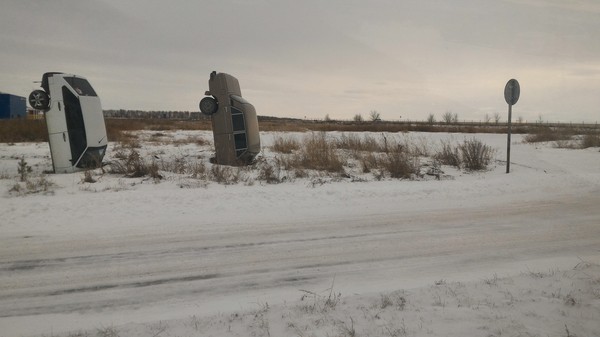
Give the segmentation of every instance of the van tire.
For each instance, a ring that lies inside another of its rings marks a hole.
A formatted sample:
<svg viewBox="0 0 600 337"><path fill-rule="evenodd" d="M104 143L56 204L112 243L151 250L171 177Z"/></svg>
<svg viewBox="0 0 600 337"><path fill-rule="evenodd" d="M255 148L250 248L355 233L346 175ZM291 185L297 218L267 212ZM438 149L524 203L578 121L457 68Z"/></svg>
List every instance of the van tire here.
<svg viewBox="0 0 600 337"><path fill-rule="evenodd" d="M205 97L200 101L199 106L200 110L203 114L207 115L211 115L217 112L218 108L218 103L216 99L212 97Z"/></svg>
<svg viewBox="0 0 600 337"><path fill-rule="evenodd" d="M48 95L45 91L41 90L35 90L30 93L30 94L28 98L28 101L31 107L38 110L48 110L49 106L49 97Z"/></svg>

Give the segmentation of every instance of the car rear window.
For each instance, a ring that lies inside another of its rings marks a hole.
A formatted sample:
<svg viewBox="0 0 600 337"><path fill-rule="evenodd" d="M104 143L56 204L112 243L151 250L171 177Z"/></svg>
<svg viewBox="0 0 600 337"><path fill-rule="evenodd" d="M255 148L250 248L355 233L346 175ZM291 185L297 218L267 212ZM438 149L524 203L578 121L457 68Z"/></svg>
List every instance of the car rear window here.
<svg viewBox="0 0 600 337"><path fill-rule="evenodd" d="M65 80L74 90L76 92L81 96L97 96L97 95L95 91L88 81L82 78L74 77L64 77Z"/></svg>

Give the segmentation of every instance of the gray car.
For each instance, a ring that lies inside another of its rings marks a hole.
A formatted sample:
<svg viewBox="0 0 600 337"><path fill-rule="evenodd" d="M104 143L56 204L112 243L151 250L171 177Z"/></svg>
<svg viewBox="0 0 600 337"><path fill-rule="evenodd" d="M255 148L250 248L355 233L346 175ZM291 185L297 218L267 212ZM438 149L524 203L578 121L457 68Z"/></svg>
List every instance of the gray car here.
<svg viewBox="0 0 600 337"><path fill-rule="evenodd" d="M251 164L260 150L260 140L257 114L253 105L243 98L238 80L229 74L213 72L210 74L209 85L209 90L204 93L209 97L204 97L200 102L199 107L201 112L211 117L216 155L215 160L216 164L236 166Z"/></svg>

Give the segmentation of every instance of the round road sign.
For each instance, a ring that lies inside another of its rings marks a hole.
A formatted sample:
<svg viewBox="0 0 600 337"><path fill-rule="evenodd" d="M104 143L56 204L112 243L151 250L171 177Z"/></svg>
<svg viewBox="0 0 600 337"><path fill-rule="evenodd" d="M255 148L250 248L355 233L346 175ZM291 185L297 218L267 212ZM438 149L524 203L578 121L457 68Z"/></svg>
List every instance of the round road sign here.
<svg viewBox="0 0 600 337"><path fill-rule="evenodd" d="M507 83L505 87L504 94L505 99L508 104L512 105L516 104L519 98L520 94L520 87L519 83L516 79L512 79L507 82Z"/></svg>

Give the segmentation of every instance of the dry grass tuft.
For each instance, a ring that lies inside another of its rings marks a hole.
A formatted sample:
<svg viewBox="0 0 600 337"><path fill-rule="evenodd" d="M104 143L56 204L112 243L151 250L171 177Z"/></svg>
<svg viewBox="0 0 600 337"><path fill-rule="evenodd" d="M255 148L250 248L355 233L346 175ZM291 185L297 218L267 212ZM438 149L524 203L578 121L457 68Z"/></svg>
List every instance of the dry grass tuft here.
<svg viewBox="0 0 600 337"><path fill-rule="evenodd" d="M382 168L387 172L388 172L391 178L404 179L409 179L419 175L420 167L419 157L411 154L406 151L404 145L397 144L394 146L390 147L381 163Z"/></svg>
<svg viewBox="0 0 600 337"><path fill-rule="evenodd" d="M288 163L288 167L303 170L313 170L324 171L332 173L343 173L345 162L341 156L336 152L335 144L327 139L327 135L323 132L312 133L304 139L298 152L292 155L291 161Z"/></svg>
<svg viewBox="0 0 600 337"><path fill-rule="evenodd" d="M336 147L340 149L345 149L350 150L354 152L384 152L385 150L383 142L378 141L377 139L368 134L362 136L355 133L348 134L344 133L336 141Z"/></svg>
<svg viewBox="0 0 600 337"><path fill-rule="evenodd" d="M180 139L172 140L174 141L170 142L176 146L182 145L193 144L200 146L204 146L210 143L207 140L200 136L188 136L188 137Z"/></svg>
<svg viewBox="0 0 600 337"><path fill-rule="evenodd" d="M192 178L201 179L207 179L207 177L208 171L205 163L201 161L195 161L188 164L188 172L191 176Z"/></svg>
<svg viewBox="0 0 600 337"><path fill-rule="evenodd" d="M300 290L303 294L300 300L302 302L306 301L306 303L300 305L300 309L308 313L326 313L335 309L340 302L342 297L341 292L335 292L334 287L335 277L330 288L326 290L329 293L326 295L322 295L312 291L306 290Z"/></svg>
<svg viewBox="0 0 600 337"><path fill-rule="evenodd" d="M110 163L109 173L118 174L123 174L127 177L132 178L136 178L148 176L157 181L163 178L159 172L159 166L153 158L150 163L143 159L137 150L131 148L124 158L118 160Z"/></svg>
<svg viewBox="0 0 600 337"><path fill-rule="evenodd" d="M44 193L52 192L51 189L55 184L54 182L46 178L44 174L37 176L38 177L33 176L33 171L31 165L30 167L22 156L18 163L18 178L16 183L9 189L9 193L22 196L27 194Z"/></svg>
<svg viewBox="0 0 600 337"><path fill-rule="evenodd" d="M493 149L489 146L482 143L480 140L474 138L469 140L465 140L462 144L458 145L462 155L462 161L465 169L472 171L481 170L486 170L493 157L494 153Z"/></svg>
<svg viewBox="0 0 600 337"><path fill-rule="evenodd" d="M180 156L174 158L170 160L160 160L159 163L160 170L165 171L172 172L178 174L186 174L190 170L190 166L188 164L184 156Z"/></svg>
<svg viewBox="0 0 600 337"><path fill-rule="evenodd" d="M461 159L459 151L457 147L453 147L448 141L441 141L441 149L434 154L434 159L438 161L440 164L445 165L453 166L459 168L460 168L461 164Z"/></svg>
<svg viewBox="0 0 600 337"><path fill-rule="evenodd" d="M241 179L241 173L239 167L233 167L221 165L213 164L210 171L212 179L216 182L220 184L229 185L237 184Z"/></svg>
<svg viewBox="0 0 600 337"><path fill-rule="evenodd" d="M85 170L84 173L84 177L82 178L82 182L89 183L95 183L97 182L94 178L91 170Z"/></svg>
<svg viewBox="0 0 600 337"><path fill-rule="evenodd" d="M10 193L14 193L22 196L27 194L44 193L52 192L51 188L56 184L45 176L46 175L41 175L37 177L29 177L23 182L18 182L13 185L9 191Z"/></svg>
<svg viewBox="0 0 600 337"><path fill-rule="evenodd" d="M138 135L134 133L132 133L126 132L128 133L123 133L120 135L120 139L116 140L117 144L116 148L119 149L128 149L141 148L141 142Z"/></svg>
<svg viewBox="0 0 600 337"><path fill-rule="evenodd" d="M378 169L381 166L379 156L375 155L373 152L369 152L364 154L359 155L357 159L358 159L362 173L370 173L374 170Z"/></svg>
<svg viewBox="0 0 600 337"><path fill-rule="evenodd" d="M441 148L434 154L433 158L442 165L449 165L458 168L463 168L470 171L485 170L487 169L493 158L495 152L490 146L486 145L477 139L473 138L455 146L446 141L441 141Z"/></svg>
<svg viewBox="0 0 600 337"><path fill-rule="evenodd" d="M257 178L259 181L263 181L269 184L277 184L283 182L284 178L281 177L281 173L282 169L279 161L277 159L273 164L265 160L260 160L255 164L258 170L258 174Z"/></svg>
<svg viewBox="0 0 600 337"><path fill-rule="evenodd" d="M279 153L290 154L299 149L300 149L300 143L296 138L288 136L276 136L272 146L272 150Z"/></svg>
<svg viewBox="0 0 600 337"><path fill-rule="evenodd" d="M600 133L591 133L583 136L582 141L581 147L584 148L596 147L600 147Z"/></svg>

